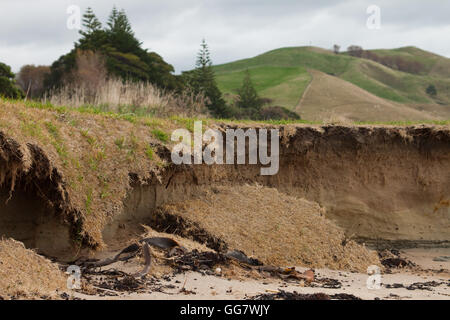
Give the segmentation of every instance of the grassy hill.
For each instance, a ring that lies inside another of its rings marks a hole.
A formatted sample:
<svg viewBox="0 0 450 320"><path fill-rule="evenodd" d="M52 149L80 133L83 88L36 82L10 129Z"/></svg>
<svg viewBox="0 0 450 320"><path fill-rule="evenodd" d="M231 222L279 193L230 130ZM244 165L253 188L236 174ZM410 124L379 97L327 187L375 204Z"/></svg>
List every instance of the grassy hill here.
<svg viewBox="0 0 450 320"><path fill-rule="evenodd" d="M392 121L396 119L406 119L415 121L426 120L431 120L435 118L432 114L411 108L407 105L384 99L377 96L349 82L316 70L310 70L313 79L308 89L304 94L301 101L295 110L304 119L315 121L349 119L356 121Z"/></svg>
<svg viewBox="0 0 450 320"><path fill-rule="evenodd" d="M301 100L309 85L314 82L316 88L318 84L314 79L314 70L334 77L318 77L319 82L326 79L328 84L322 88L329 97L330 101L334 100L334 104L327 104L329 109L336 105L350 104L360 114L356 117L352 117L352 111L348 110L347 114L354 120L364 118L358 108L362 107L367 108L379 106L380 102L379 98L386 100L381 104L413 108L410 117L408 112L394 112L390 120L416 120L421 117L419 113L424 113L422 119L450 117L450 59L433 54L414 47L408 47L390 50L375 50L371 51L379 57L401 57L404 61L420 63L420 72L414 73L403 72L368 59L353 57L343 53L337 55L330 51L313 47L293 47L274 50L252 58L215 66L219 88L224 92L226 98L230 100L235 96L244 76L244 70L249 69L252 79L259 94L263 97L272 99L274 105L280 105L297 111L301 114L306 115L302 110ZM342 81L346 81L362 90L352 90L351 99L347 98L343 99L343 94L339 91L342 86ZM437 90L437 96L431 97L426 92L426 88L433 83ZM375 121L380 120L375 109L374 115L365 119ZM307 101L311 104L317 103L310 97ZM315 95L321 95L321 91L314 90ZM318 101L317 108L325 107ZM333 114L338 110L328 110ZM332 86L333 78L337 83Z"/></svg>
<svg viewBox="0 0 450 320"><path fill-rule="evenodd" d="M438 76L450 77L450 59L446 58L430 52L414 47L402 47L402 48L387 50L380 49L378 50L370 50L380 56L400 57L409 61L414 61L419 63L424 66L424 70L419 74L433 75Z"/></svg>

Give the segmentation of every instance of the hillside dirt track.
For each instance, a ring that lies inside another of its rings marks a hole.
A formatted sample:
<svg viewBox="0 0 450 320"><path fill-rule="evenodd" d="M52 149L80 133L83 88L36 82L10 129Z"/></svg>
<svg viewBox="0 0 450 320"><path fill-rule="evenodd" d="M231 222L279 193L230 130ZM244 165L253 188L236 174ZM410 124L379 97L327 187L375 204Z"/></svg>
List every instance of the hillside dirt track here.
<svg viewBox="0 0 450 320"><path fill-rule="evenodd" d="M417 104L417 106L402 104L387 100L379 97L366 91L351 83L334 76L315 70L308 70L312 77L312 81L308 86L295 110L304 119L315 121L341 121L350 123L353 121L393 121L397 119L418 120L446 119L450 115L448 108L436 106L427 106L427 104Z"/></svg>

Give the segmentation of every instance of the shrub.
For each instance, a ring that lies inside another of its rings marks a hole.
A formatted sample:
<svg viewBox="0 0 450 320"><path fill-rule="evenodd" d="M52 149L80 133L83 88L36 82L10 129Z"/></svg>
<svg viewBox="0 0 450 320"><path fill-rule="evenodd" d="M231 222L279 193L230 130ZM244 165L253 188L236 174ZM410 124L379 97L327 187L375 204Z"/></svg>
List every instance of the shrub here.
<svg viewBox="0 0 450 320"><path fill-rule="evenodd" d="M17 87L15 82L14 79L14 74L11 70L10 66L0 62L0 96L4 96L2 97L17 99L23 97L23 92Z"/></svg>
<svg viewBox="0 0 450 320"><path fill-rule="evenodd" d="M433 97L437 95L437 91L436 87L432 84L427 87L426 92L428 95L433 96Z"/></svg>
<svg viewBox="0 0 450 320"><path fill-rule="evenodd" d="M298 114L284 107L278 106L270 106L262 109L259 113L259 119L262 120L300 120L301 118Z"/></svg>

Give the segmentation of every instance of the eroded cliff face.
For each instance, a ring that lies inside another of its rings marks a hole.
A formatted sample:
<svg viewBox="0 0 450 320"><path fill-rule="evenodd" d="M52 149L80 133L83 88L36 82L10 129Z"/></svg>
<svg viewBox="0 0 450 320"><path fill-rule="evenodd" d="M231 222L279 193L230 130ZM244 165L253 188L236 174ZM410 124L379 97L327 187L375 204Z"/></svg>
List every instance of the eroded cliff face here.
<svg viewBox="0 0 450 320"><path fill-rule="evenodd" d="M182 201L196 195L201 190L215 185L230 184L257 183L276 188L285 193L317 202L326 209L326 215L346 230L347 235L372 243L382 240L390 240L395 245L413 245L419 243L449 244L450 238L450 137L448 128L340 127L332 126L319 128L305 127L281 127L280 170L276 176L261 176L259 165L196 165L173 168L167 172L162 182L154 181L145 186L140 185L135 187L126 201L125 211L121 217L144 219L158 206L168 202Z"/></svg>
<svg viewBox="0 0 450 320"><path fill-rule="evenodd" d="M280 185L285 192L316 201L327 209L327 216L346 229L347 235L354 235L360 238L394 240L429 240L433 241L450 240L450 140L448 129L416 128L387 128L379 127L369 128L327 127L319 134L309 129L298 129L284 145L281 162Z"/></svg>
<svg viewBox="0 0 450 320"><path fill-rule="evenodd" d="M273 176L261 176L259 165L172 165L143 183L134 173L130 172L131 187L122 211L111 215L109 223L104 227L103 236L106 243L118 238L118 233L124 233L123 225L129 226L144 223L154 218L155 209L164 204L186 200L213 186L255 183L277 188L281 192L314 201L326 209L326 216L345 229L346 235L373 243L389 240L398 245L424 243L447 245L450 241L450 129L445 126L441 127L329 126L321 127L299 126L280 126L280 166L278 174ZM21 172L20 156L12 151L14 144L3 136L0 157L0 167L3 185L0 207L0 232L6 236L19 234L23 224L21 240L31 246L39 246L43 237L49 237L55 225L59 225L58 238L59 243L70 243L76 235L77 226L76 211L70 204L70 195L64 193L64 175L53 170L46 160L45 151L28 146L36 151L29 170ZM37 224L46 231L32 232L30 223L20 223L19 218L24 215L22 203L30 199L25 193L35 195L34 199L26 209L29 215L35 216L37 220L49 213L44 220L46 224ZM4 201L9 195L12 165L17 178L16 187L9 202ZM160 146L157 152L161 158L170 161L170 153L168 147ZM45 246L41 250L56 254L61 248L51 249ZM12 223L17 226L13 234L11 227ZM50 217L56 220L49 224Z"/></svg>

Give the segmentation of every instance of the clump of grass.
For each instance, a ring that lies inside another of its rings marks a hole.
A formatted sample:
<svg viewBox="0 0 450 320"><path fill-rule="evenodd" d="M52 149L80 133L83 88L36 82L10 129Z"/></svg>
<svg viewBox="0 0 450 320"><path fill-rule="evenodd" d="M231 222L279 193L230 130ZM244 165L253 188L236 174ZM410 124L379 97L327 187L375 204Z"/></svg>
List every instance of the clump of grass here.
<svg viewBox="0 0 450 320"><path fill-rule="evenodd" d="M194 123L196 120L197 119L188 118L184 118L176 116L172 116L170 119L176 123L182 126L188 130L188 131L193 132L194 130Z"/></svg>
<svg viewBox="0 0 450 320"><path fill-rule="evenodd" d="M139 143L138 139L134 133L132 132L130 135L130 140L128 154L131 158L135 158L136 156L137 151L139 144Z"/></svg>
<svg viewBox="0 0 450 320"><path fill-rule="evenodd" d="M44 124L47 129L47 130L53 139L51 143L60 157L64 166L67 166L69 158L69 154L66 147L63 142L63 140L61 137L58 127L51 122L47 120Z"/></svg>
<svg viewBox="0 0 450 320"><path fill-rule="evenodd" d="M59 139L59 131L57 127L52 123L48 121L44 123L48 131L55 139Z"/></svg>
<svg viewBox="0 0 450 320"><path fill-rule="evenodd" d="M94 140L96 139L89 134L89 130L85 129L81 129L80 131L81 135L87 139L88 143L92 146L94 145L96 140Z"/></svg>
<svg viewBox="0 0 450 320"><path fill-rule="evenodd" d="M124 146L125 138L123 137L119 138L118 138L114 140L115 145L121 150L125 147Z"/></svg>
<svg viewBox="0 0 450 320"><path fill-rule="evenodd" d="M151 127L149 128L153 128L159 125L160 123L160 122L157 118L153 118L147 117L142 123L146 126Z"/></svg>
<svg viewBox="0 0 450 320"><path fill-rule="evenodd" d="M153 149L149 146L148 145L145 151L146 154L149 160L153 160L154 158L154 153Z"/></svg>
<svg viewBox="0 0 450 320"><path fill-rule="evenodd" d="M40 137L42 136L42 132L41 128L38 123L25 121L21 123L21 127L22 131L24 131L25 134L34 137Z"/></svg>
<svg viewBox="0 0 450 320"><path fill-rule="evenodd" d="M158 139L162 142L167 142L169 139L168 134L163 131L159 129L154 129L153 131L152 129L152 134Z"/></svg>

